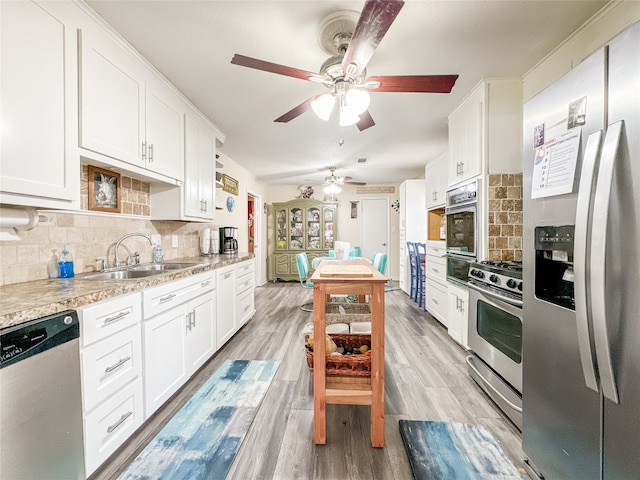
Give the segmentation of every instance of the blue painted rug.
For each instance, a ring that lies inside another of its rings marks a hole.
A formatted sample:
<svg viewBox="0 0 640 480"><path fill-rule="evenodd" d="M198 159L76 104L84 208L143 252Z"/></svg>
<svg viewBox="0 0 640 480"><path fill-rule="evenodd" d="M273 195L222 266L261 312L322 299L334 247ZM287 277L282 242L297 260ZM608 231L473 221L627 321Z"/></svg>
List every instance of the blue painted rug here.
<svg viewBox="0 0 640 480"><path fill-rule="evenodd" d="M444 422L399 420L401 436L406 450L415 480L521 480L521 476L488 430L480 425Z"/></svg>
<svg viewBox="0 0 640 480"><path fill-rule="evenodd" d="M218 369L134 460L120 476L120 480L154 480L165 479L170 480L224 479L256 414L258 408L279 366L279 362L267 361L227 360Z"/></svg>

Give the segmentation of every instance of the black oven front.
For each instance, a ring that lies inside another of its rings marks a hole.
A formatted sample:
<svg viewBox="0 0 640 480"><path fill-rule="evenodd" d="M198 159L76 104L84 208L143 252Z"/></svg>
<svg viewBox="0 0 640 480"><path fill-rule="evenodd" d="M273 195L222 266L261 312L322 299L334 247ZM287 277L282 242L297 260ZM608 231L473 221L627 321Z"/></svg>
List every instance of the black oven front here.
<svg viewBox="0 0 640 480"><path fill-rule="evenodd" d="M448 191L446 195L446 206L445 210L446 220L446 246L447 254L470 257L475 259L477 255L477 238L478 232L477 225L478 207L477 195L478 184L476 180Z"/></svg>

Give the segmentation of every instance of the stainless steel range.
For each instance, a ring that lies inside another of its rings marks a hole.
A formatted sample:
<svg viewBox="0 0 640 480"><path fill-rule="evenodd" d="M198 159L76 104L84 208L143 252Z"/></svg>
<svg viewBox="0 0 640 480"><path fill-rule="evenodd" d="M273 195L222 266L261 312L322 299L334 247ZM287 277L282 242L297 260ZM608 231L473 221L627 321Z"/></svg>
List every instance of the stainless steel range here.
<svg viewBox="0 0 640 480"><path fill-rule="evenodd" d="M522 293L523 286L522 275L522 264L518 262L501 262L483 261L470 264L468 280L469 294L469 323L468 342L470 350L466 360L470 375L518 428L522 429Z"/></svg>

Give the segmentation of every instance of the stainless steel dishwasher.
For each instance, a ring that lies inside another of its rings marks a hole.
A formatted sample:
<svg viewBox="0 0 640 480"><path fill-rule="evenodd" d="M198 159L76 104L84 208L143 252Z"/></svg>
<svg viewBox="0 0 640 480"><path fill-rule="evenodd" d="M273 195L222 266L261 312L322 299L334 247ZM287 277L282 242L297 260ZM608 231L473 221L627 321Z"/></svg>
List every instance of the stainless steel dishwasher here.
<svg viewBox="0 0 640 480"><path fill-rule="evenodd" d="M28 479L57 479L72 480L85 478L84 461L79 347L79 323L77 313L71 310L0 330L0 457L0 478L13 480Z"/></svg>

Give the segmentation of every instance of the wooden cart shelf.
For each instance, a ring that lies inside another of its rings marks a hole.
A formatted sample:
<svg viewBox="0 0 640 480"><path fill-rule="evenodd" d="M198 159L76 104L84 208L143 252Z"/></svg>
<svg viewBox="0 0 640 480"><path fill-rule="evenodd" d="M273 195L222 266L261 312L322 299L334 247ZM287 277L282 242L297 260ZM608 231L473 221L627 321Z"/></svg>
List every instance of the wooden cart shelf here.
<svg viewBox="0 0 640 480"><path fill-rule="evenodd" d="M387 279L365 260L333 260L321 262L311 279L314 285L314 338L324 338L326 323L326 299L332 294L356 294L361 302L368 297L371 308L371 377L327 376L325 368L313 368L314 386L314 443L319 444L326 444L326 404L371 405L371 440L374 447L384 447L384 286ZM325 366L326 354L324 348L315 348L313 354L313 364Z"/></svg>

